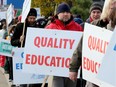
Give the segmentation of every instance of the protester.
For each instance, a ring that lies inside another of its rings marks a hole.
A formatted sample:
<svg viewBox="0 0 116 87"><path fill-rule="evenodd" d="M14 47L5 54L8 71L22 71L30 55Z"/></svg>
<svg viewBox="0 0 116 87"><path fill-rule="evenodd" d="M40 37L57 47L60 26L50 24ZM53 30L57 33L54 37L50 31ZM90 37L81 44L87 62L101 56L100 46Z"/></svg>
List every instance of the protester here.
<svg viewBox="0 0 116 87"><path fill-rule="evenodd" d="M92 22L92 24L97 26L106 28L108 27L106 27L110 20L109 17L111 13L112 9L116 7L116 0L109 0L105 1L103 9L103 11L99 20L96 20Z"/></svg>
<svg viewBox="0 0 116 87"><path fill-rule="evenodd" d="M0 22L0 39L5 39L7 35L6 23L6 19L2 19ZM8 61L6 57L7 56L1 55L0 54L0 59L2 63L1 66L4 68L5 72L5 73L9 73L8 66L7 60Z"/></svg>
<svg viewBox="0 0 116 87"><path fill-rule="evenodd" d="M66 3L62 3L60 4L59 4L57 8L55 17L52 18L54 18L49 25L46 26L47 29L54 29L61 30L76 31L82 31L83 29L82 28L78 23L74 22L72 14L71 14L69 5ZM65 77L54 76L53 79L52 87L76 87L76 82L71 81L69 78Z"/></svg>
<svg viewBox="0 0 116 87"><path fill-rule="evenodd" d="M95 20L100 19L100 18L102 11L102 5L100 3L96 2L92 4L90 8L90 15L88 19L87 18L86 22L90 23Z"/></svg>
<svg viewBox="0 0 116 87"><path fill-rule="evenodd" d="M7 63L8 63L9 76L9 81L10 83L13 79L13 61L12 57L10 57L6 56L7 60L8 59ZM9 26L8 33L8 37L7 35L6 40L9 40L10 41L13 34L14 34L14 30L16 26L16 24L14 25Z"/></svg>
<svg viewBox="0 0 116 87"><path fill-rule="evenodd" d="M23 27L24 23L21 23L17 24L16 29L15 27L14 33L11 39L11 45L21 47L21 41L24 40L23 42L23 46L24 48L26 35L27 27L36 27L36 20L37 14L35 9L31 8L26 20L24 35L22 35L23 31Z"/></svg>
<svg viewBox="0 0 116 87"><path fill-rule="evenodd" d="M1 22L1 27L2 29L0 31L0 39L6 39L7 35L6 23L6 19L2 19ZM3 67L5 71L6 75L7 74L9 73L9 69L8 66L9 68L8 63L8 58L5 57L7 56L1 55L0 56L0 57L4 57L5 59L5 63Z"/></svg>
<svg viewBox="0 0 116 87"><path fill-rule="evenodd" d="M90 10L89 10L90 15L89 18L86 20L87 23L90 23L98 19L100 19L100 17L102 12L102 5L99 2L96 2L94 3L90 6ZM70 65L70 69L69 70L71 71L69 72L69 78L72 79L73 74L75 76L78 74L76 73L78 71L79 67L76 67L77 70L75 70L75 68L74 68L75 66L73 67L72 63L71 63L71 65ZM87 84L85 80L82 79L82 81L81 82L84 87L86 85L87 86L88 85L89 87L98 87L94 84L93 83L87 81ZM84 22L80 24L84 28ZM82 78L82 70L81 70L81 74L80 77ZM81 62L77 64L79 64L79 66L81 65ZM76 62L76 61L73 61L73 62ZM79 49L80 49L80 46ZM72 67L73 67L73 70ZM81 46L81 45L80 45ZM75 53L75 52L74 53ZM80 54L79 54L80 55ZM75 56L76 56L76 55ZM72 62L72 61L71 62ZM78 68L78 69L77 68ZM76 78L75 78L76 79Z"/></svg>
<svg viewBox="0 0 116 87"><path fill-rule="evenodd" d="M97 2L96 2L92 3L92 5L90 6L90 10L89 11L90 15L88 19L86 21L87 23L91 23L96 20L100 19L101 13L102 13L102 9L103 5L102 7L101 3ZM94 87L98 87L96 85L91 83L87 81L87 85L86 84L86 81L82 79L81 84L82 82L83 87L84 86L86 85L87 86L88 84L88 86L92 86L93 84ZM84 22L80 24L84 29ZM80 77L82 78L82 71L81 69L81 73Z"/></svg>
<svg viewBox="0 0 116 87"><path fill-rule="evenodd" d="M37 27L36 22L37 13L35 9L33 8L31 8L27 16L25 23L27 23L25 25L24 36L23 33L23 29L24 23L21 23L17 24L16 29L15 27L14 33L11 39L11 44L12 46L16 46L21 47L21 43L23 42L22 47L25 47L25 41L27 29L27 27ZM29 87L41 87L41 84L29 84ZM23 85L23 87L27 87L27 85Z"/></svg>
<svg viewBox="0 0 116 87"><path fill-rule="evenodd" d="M90 6L90 10L89 11L90 15L88 19L85 21L88 23L90 23L96 20L100 19L101 13L102 13L102 9L103 5L102 7L101 3L97 2L96 2L92 3L92 5ZM84 29L84 22L80 24Z"/></svg>
<svg viewBox="0 0 116 87"><path fill-rule="evenodd" d="M105 5L103 9L103 13L101 15L100 19L94 21L91 23L97 26L104 27L108 29L113 30L115 25L116 25L115 20L114 22L115 18L115 13L116 11L113 10L116 9L115 6L116 8L116 0L109 0L109 3L108 0L106 1L108 4ZM80 43L75 50L73 54L72 59L70 63L70 69L68 70L70 70L69 74L69 78L72 80L75 80L77 77L78 73L78 69L81 65L82 53L82 41L80 41ZM88 85L87 83L86 87L95 87L92 85Z"/></svg>
<svg viewBox="0 0 116 87"><path fill-rule="evenodd" d="M10 41L13 34L14 34L14 30L18 22L18 17L17 17L13 19L12 19L11 23L9 23L7 31L7 35L5 39ZM5 70L6 75L8 72L9 76L9 82L12 82L13 78L13 65L12 61L13 63L12 57L6 56L6 62L5 67L7 67L8 71L7 73Z"/></svg>

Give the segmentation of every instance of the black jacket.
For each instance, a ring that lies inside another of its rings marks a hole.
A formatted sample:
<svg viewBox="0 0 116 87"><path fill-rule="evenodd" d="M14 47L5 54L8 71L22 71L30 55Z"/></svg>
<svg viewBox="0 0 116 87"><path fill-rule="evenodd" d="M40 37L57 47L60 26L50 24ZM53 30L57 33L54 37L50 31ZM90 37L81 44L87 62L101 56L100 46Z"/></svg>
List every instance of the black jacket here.
<svg viewBox="0 0 116 87"><path fill-rule="evenodd" d="M24 23L19 23L16 27L14 31L14 33L11 39L11 44L12 46L16 46L21 47L20 36L22 35L23 31L23 27ZM24 36L23 47L25 46L25 41L27 29L27 27L30 27L28 23L26 23L25 26ZM36 27L37 25L36 24L32 27Z"/></svg>

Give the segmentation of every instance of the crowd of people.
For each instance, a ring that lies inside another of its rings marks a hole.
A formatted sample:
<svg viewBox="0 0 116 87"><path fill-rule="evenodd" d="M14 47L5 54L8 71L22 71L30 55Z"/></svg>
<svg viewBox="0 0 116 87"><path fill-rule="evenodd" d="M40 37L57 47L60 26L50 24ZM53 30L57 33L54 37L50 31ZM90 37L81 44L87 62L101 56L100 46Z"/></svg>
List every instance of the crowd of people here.
<svg viewBox="0 0 116 87"><path fill-rule="evenodd" d="M10 40L12 46L16 46L20 48L21 47L25 47L25 41L26 37L27 27L33 27L40 28L51 29L74 31L79 31L84 32L84 26L85 22L101 27L105 29L108 29L112 31L114 30L116 23L116 0L110 0L109 4L106 5L108 6L103 6L102 4L97 2L93 3L92 4L89 11L90 15L86 21L84 22L80 15L75 17L73 15L71 12L70 7L68 4L63 2L64 3L59 4L56 10L56 14L52 15L52 17L35 19L37 18L37 11L33 8L31 8L29 12L25 21L25 31L23 31L23 29L24 23L21 23L21 16L14 18L10 24L9 25L8 29L7 30L6 19L1 20L0 23L0 38L3 39ZM77 79L78 71L82 64L82 39L84 38L81 38L80 42L75 50L73 54L70 62L69 73L69 77L64 77L54 76L53 78L52 87L101 87L97 85L87 81L83 79L82 74L82 70L81 68L80 78ZM12 58L7 56L5 56L6 59L5 64L3 67L5 71L5 73L8 73L9 75L9 81L12 81L13 79L13 69ZM42 84L29 84L29 87L41 87ZM27 87L27 84L23 84L22 87ZM48 84L46 83L45 87L47 87ZM1 56L5 57L4 56L4 55L0 55Z"/></svg>

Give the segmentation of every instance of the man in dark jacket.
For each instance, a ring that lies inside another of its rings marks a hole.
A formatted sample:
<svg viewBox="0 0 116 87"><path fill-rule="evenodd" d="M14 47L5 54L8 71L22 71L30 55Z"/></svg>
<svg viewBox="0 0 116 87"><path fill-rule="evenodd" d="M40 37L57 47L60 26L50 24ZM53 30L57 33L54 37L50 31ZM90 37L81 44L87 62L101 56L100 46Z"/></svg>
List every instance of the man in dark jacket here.
<svg viewBox="0 0 116 87"><path fill-rule="evenodd" d="M23 33L23 29L24 23L19 23L16 27L14 31L14 33L11 39L11 45L21 47L21 41L23 41L24 39L23 46L24 48L26 35L27 27L36 27L36 21L37 13L35 9L31 8L29 13L26 19L24 33L24 35L22 35Z"/></svg>
<svg viewBox="0 0 116 87"><path fill-rule="evenodd" d="M47 26L45 27L48 29L54 29L61 30L76 31L82 31L83 30L81 26L75 22L74 21L70 11L70 6L69 8L68 4L64 3L60 3L62 4L59 4L56 12L56 15L53 21ZM54 76L53 79L52 87L76 87L76 82L71 81L69 78L65 77Z"/></svg>
<svg viewBox="0 0 116 87"><path fill-rule="evenodd" d="M14 31L14 33L11 39L11 44L12 46L16 46L21 47L21 42L23 42L22 48L23 47L25 46L25 41L27 29L27 27L37 27L36 21L37 13L35 9L33 8L31 8L27 16L25 23L24 36L23 33L23 29L24 23L19 23L16 27ZM33 85L29 85L29 87L41 87L41 84L31 84ZM25 85L23 85L23 87L28 87Z"/></svg>

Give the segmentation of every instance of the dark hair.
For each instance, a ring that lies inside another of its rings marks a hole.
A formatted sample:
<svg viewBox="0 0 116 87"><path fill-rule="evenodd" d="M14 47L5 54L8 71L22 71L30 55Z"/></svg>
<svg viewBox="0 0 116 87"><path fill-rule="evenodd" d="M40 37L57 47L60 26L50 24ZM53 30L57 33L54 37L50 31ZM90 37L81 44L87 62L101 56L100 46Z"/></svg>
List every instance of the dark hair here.
<svg viewBox="0 0 116 87"><path fill-rule="evenodd" d="M111 12L109 16L109 17L111 21L111 27L114 28L116 24L116 7L112 8Z"/></svg>

